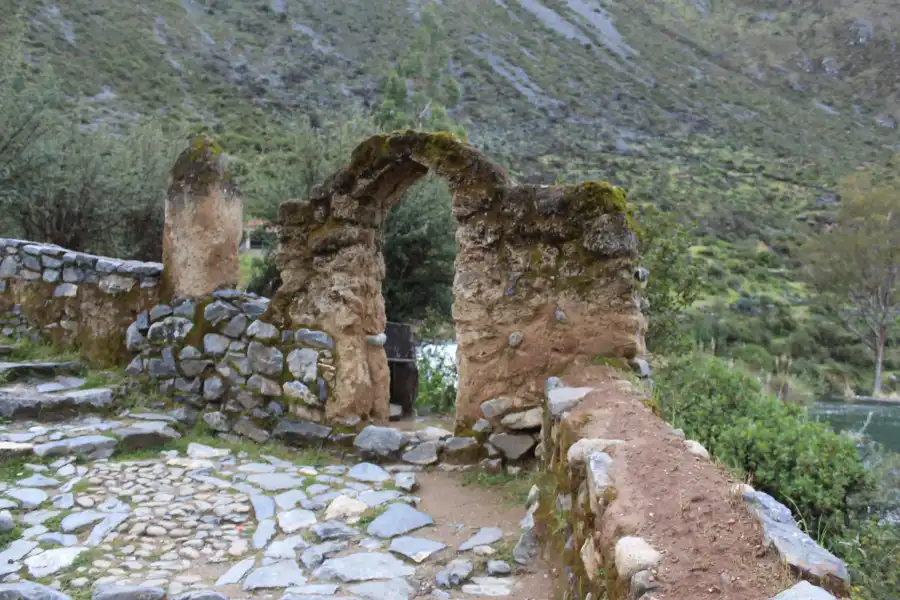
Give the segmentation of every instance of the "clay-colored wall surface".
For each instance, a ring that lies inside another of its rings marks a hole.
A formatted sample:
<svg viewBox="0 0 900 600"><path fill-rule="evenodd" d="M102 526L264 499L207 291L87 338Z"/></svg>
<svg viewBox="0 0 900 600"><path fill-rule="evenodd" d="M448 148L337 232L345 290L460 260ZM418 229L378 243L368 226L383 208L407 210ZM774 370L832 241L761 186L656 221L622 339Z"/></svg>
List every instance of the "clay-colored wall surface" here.
<svg viewBox="0 0 900 600"><path fill-rule="evenodd" d="M194 298L208 295L217 290L236 287L239 274L239 246L242 233L243 204L233 185L223 162L220 148L207 138L202 136L194 140L176 161L166 204L163 244L163 262L165 266L163 288L163 297Z"/></svg>
<svg viewBox="0 0 900 600"><path fill-rule="evenodd" d="M125 331L137 314L158 302L159 280L162 269L161 264L119 260L70 251L57 246L12 239L0 239L0 333L7 337L19 337L34 332L56 344L74 347L87 359L98 364L111 366L126 363L130 356L126 348Z"/></svg>
<svg viewBox="0 0 900 600"><path fill-rule="evenodd" d="M385 275L380 231L389 208L401 200L405 190L430 170L447 181L453 190L453 214L459 225L453 313L457 331L460 386L457 401L458 429L465 429L481 417L480 404L495 397L511 397L514 406L540 406L544 379L579 355L629 358L642 353L646 323L639 309L635 278L637 243L622 190L600 181L563 186L517 185L499 165L449 134L429 134L411 131L374 136L355 149L349 165L330 179L308 200L284 203L280 208L281 244L278 258L283 284L272 303L270 318L289 328L303 327L327 332L335 341L336 386L326 411L329 420L386 421L388 412L389 377L385 353L377 338L386 327L381 285Z"/></svg>

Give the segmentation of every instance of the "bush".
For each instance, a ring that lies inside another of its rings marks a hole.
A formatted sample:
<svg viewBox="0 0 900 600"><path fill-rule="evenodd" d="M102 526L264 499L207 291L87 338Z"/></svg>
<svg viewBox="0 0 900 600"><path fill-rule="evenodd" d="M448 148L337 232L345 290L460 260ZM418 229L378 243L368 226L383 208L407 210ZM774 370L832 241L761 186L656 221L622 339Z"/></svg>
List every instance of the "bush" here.
<svg viewBox="0 0 900 600"><path fill-rule="evenodd" d="M251 276L246 288L248 292L257 294L264 297L271 298L275 295L282 282L280 272L276 264L274 257L274 250L269 249L262 258L253 258L251 265Z"/></svg>
<svg viewBox="0 0 900 600"><path fill-rule="evenodd" d="M22 176L16 186L5 190L0 199L5 216L18 234L30 240L54 243L69 249L134 259L160 260L165 196L169 172L175 158L176 147L160 129L152 124L136 126L125 135L103 128L84 132L74 123L45 135L28 150L29 162L41 166Z"/></svg>
<svg viewBox="0 0 900 600"><path fill-rule="evenodd" d="M857 600L893 600L900 597L900 526L880 523L874 518L854 525L846 530L838 542L838 552L847 563L851 571L852 585L852 599Z"/></svg>
<svg viewBox="0 0 900 600"><path fill-rule="evenodd" d="M730 350L732 357L742 362L751 368L758 371L771 372L775 366L775 360L766 348L752 344L742 344Z"/></svg>
<svg viewBox="0 0 900 600"><path fill-rule="evenodd" d="M419 386L416 406L423 414L434 413L442 414L452 412L455 407L458 379L457 369L455 358L446 353L442 345L423 345L417 349L417 361L419 372Z"/></svg>
<svg viewBox="0 0 900 600"><path fill-rule="evenodd" d="M692 261L690 250L692 238L687 229L671 214L664 213L648 205L640 207L637 216L640 232L640 249L642 265L649 269L650 274L645 293L649 306L648 314L649 324L647 343L649 350L656 353L669 352L687 348L690 342L681 323L684 311L695 301L701 289L701 278L704 268L702 261Z"/></svg>
<svg viewBox="0 0 900 600"><path fill-rule="evenodd" d="M826 530L833 533L840 531L849 512L848 500L851 495L871 488L872 481L862 462L852 441L807 418L802 407L784 404L763 392L760 382L742 371L730 368L726 362L716 358L695 354L674 361L660 373L655 391L657 402L664 417L675 426L684 429L686 435L703 443L712 454L728 466L749 477L751 484L799 512L799 519L807 524L812 534Z"/></svg>

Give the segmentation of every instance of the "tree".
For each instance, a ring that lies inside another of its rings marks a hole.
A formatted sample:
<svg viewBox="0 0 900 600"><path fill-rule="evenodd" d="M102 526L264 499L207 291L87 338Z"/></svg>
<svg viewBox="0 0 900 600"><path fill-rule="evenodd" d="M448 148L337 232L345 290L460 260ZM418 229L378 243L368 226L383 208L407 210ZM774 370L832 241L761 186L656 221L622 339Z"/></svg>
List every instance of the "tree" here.
<svg viewBox="0 0 900 600"><path fill-rule="evenodd" d="M165 193L169 174L178 148L153 124L137 125L124 135L106 129L82 130L76 123L50 130L28 149L31 163L40 167L20 174L16 185L6 189L0 197L0 207L10 226L26 239L57 244L69 249L147 260L160 260Z"/></svg>
<svg viewBox="0 0 900 600"><path fill-rule="evenodd" d="M460 102L461 92L459 83L449 71L450 55L442 20L441 8L435 2L430 2L421 10L420 21L399 61L384 75L380 86L382 101L375 113L375 121L380 129L387 131L409 128L432 131L450 131L462 137L466 134L463 128L454 123L446 107L454 107Z"/></svg>
<svg viewBox="0 0 900 600"><path fill-rule="evenodd" d="M876 396L882 394L882 379L885 347L890 334L898 325L900 314L900 186L891 181L876 181L871 173L864 172L845 179L841 189L842 206L834 229L817 237L803 248L804 277L815 294L815 299L830 317L859 339L874 355L875 362L873 392Z"/></svg>
<svg viewBox="0 0 900 600"><path fill-rule="evenodd" d="M279 205L287 200L308 198L315 187L346 164L354 148L367 137L375 133L377 129L371 118L358 114L339 114L319 127L313 127L309 118L304 116L287 128L285 134L261 154L241 164L237 169L237 179L242 193L247 200L250 214L275 222Z"/></svg>
<svg viewBox="0 0 900 600"><path fill-rule="evenodd" d="M386 276L382 287L388 319L395 321L422 321L431 316L445 323L451 319L452 289L456 252L455 235L456 223L451 213L451 195L446 183L435 176L428 175L409 190L401 202L392 208L386 220L383 251L386 268Z"/></svg>
<svg viewBox="0 0 900 600"><path fill-rule="evenodd" d="M0 25L0 197L22 184L24 178L40 170L42 166L38 159L30 150L59 124L60 95L52 74L48 69L33 69L24 61L24 40L26 21L21 11L9 2L0 2L0 10L12 17Z"/></svg>

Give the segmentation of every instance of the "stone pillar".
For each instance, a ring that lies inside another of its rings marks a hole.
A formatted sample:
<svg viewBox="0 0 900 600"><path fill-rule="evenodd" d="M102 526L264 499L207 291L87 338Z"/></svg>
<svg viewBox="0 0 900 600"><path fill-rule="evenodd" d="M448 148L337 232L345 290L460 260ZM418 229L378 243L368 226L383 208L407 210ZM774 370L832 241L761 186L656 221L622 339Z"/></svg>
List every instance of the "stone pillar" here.
<svg viewBox="0 0 900 600"><path fill-rule="evenodd" d="M194 139L186 150L178 158L172 171L172 177L165 208L165 221L163 243L163 276L161 297L165 300L175 297L184 298L205 296L221 288L233 288L237 286L239 273L239 248L242 232L243 204L225 166L221 148L208 137L201 135Z"/></svg>

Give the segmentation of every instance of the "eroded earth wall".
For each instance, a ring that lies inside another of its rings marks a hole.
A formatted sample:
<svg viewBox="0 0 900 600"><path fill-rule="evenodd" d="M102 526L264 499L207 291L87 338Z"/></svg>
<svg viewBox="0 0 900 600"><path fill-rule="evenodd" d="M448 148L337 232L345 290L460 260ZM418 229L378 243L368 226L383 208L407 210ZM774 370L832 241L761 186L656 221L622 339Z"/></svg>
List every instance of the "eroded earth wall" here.
<svg viewBox="0 0 900 600"><path fill-rule="evenodd" d="M516 409L541 405L542 380L577 356L633 357L643 351L644 322L635 292L636 244L623 191L600 181L561 186L517 185L502 168L451 135L406 132L375 136L357 147L348 166L333 176L310 199L285 203L280 208L281 244L278 258L283 284L273 301L272 319L284 329L304 328L325 331L334 338L335 389L326 409L328 422L386 421L390 380L384 348L385 312L380 286L385 276L381 229L390 207L401 200L404 190L430 171L446 180L453 191L452 212L458 223L453 316L456 325L460 385L457 400L457 430L466 431L482 416L481 403L500 398Z"/></svg>
<svg viewBox="0 0 900 600"><path fill-rule="evenodd" d="M542 469L546 474L528 512L545 525L548 546L564 554L572 598L687 599L719 595L735 600L825 600L849 596L850 584L847 566L804 533L786 507L767 494L735 480L711 460L705 449L659 419L644 403L640 389L610 369L583 366L547 381L541 444Z"/></svg>

